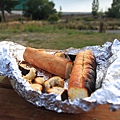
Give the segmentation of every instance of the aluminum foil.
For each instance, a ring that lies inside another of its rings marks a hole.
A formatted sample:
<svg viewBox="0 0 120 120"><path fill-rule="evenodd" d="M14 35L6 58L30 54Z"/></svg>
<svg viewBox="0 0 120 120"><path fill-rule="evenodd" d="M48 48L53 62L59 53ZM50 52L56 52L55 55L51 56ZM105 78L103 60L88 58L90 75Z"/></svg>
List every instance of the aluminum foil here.
<svg viewBox="0 0 120 120"><path fill-rule="evenodd" d="M94 93L92 93L90 97L85 98L81 99L77 99L73 101L69 99L64 101L61 101L57 95L53 94L42 93L34 90L30 87L30 85L26 80L22 78L22 76L21 72L18 67L18 62L23 60L23 54L26 47L13 42L8 41L4 41L0 42L0 75L8 76L10 79L11 84L14 90L22 97L27 101L39 107L40 107L44 106L46 109L55 111L59 113L81 113L84 111L88 111L95 107L99 104L109 104L110 106L110 110L119 110L120 108L120 42L116 39L112 42L107 42L101 46L87 46L81 49L71 48L65 50L66 54L70 54L75 55L80 51L87 49L88 49L92 50L96 58L97 64L97 71L96 69L97 74L96 85L96 89ZM66 81L65 87L67 87L67 83Z"/></svg>

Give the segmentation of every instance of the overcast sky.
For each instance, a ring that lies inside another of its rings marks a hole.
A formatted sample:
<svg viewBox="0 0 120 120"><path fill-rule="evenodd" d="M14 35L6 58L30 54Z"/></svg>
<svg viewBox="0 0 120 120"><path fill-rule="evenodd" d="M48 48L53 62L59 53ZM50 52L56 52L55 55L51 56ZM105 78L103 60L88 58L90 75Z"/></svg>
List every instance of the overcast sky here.
<svg viewBox="0 0 120 120"><path fill-rule="evenodd" d="M92 10L92 4L93 0L50 0L53 1L55 4L55 8L58 12L60 9L60 5L62 9L62 12L91 12ZM102 12L107 11L108 8L111 7L111 4L113 0L99 0L99 10L102 11L100 10L104 11Z"/></svg>

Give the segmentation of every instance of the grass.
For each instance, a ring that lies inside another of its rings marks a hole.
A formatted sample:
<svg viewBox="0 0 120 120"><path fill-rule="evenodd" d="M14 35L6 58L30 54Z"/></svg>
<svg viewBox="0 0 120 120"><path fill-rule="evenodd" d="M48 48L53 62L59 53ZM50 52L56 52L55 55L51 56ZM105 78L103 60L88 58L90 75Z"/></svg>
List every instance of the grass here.
<svg viewBox="0 0 120 120"><path fill-rule="evenodd" d="M41 22L30 22L22 24L20 23L15 23L11 24L1 23L0 26L0 41L6 40L15 42L21 44L25 46L29 46L37 48L57 49L65 49L70 47L81 48L86 46L101 45L108 41L112 41L117 38L118 39L120 39L120 34L105 33L101 33L89 31L81 31L77 29L60 28L55 25L57 24L49 24L45 22L41 23Z"/></svg>

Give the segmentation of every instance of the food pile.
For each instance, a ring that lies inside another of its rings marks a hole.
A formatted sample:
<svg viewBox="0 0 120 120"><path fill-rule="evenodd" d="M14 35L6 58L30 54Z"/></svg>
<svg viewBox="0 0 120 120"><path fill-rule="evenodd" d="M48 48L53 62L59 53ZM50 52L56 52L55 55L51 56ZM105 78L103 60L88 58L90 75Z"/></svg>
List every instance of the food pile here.
<svg viewBox="0 0 120 120"><path fill-rule="evenodd" d="M91 93L95 91L96 73L96 60L94 55L91 50L87 50L78 52L78 54L76 55L74 60L70 58L70 56L61 51L58 51L53 54L51 54L45 51L46 50L32 48L27 46L23 55L24 61L20 62L19 65L19 69L21 70L23 78L30 83L30 85L33 89L37 91L41 91L42 93L55 94L60 95L62 101L69 99L74 100L74 99L87 97L91 95ZM66 89L64 86L66 80L68 80L68 86ZM43 74L41 74L41 70Z"/></svg>
<svg viewBox="0 0 120 120"><path fill-rule="evenodd" d="M1 56L0 63L0 75L9 76L11 84L16 92L27 101L39 107L45 107L46 109L55 111L59 113L63 112L66 113L80 113L84 111L89 111L94 107L101 104L109 104L111 110L120 110L120 95L119 93L120 87L120 43L117 39L112 42L107 42L100 46L99 45L93 46L87 46L81 49L71 48L63 50L55 50L37 49L23 46L13 42L8 41L4 41L0 42L0 58Z"/></svg>

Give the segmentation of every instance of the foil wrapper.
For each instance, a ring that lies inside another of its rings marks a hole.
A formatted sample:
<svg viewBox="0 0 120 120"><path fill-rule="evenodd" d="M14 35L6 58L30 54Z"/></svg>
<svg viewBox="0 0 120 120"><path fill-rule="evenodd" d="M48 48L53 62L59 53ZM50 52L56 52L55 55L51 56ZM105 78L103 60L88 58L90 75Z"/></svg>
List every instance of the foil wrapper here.
<svg viewBox="0 0 120 120"><path fill-rule="evenodd" d="M92 93L90 97L79 99L72 101L70 99L63 101L61 101L57 95L53 94L42 93L34 90L31 88L29 83L24 79L23 78L21 72L18 67L18 62L23 60L23 54L25 50L26 47L16 43L8 41L4 41L0 42L0 75L8 76L10 79L11 84L14 90L22 97L27 101L39 107L45 107L46 109L55 111L59 113L72 113L76 114L77 113L81 113L84 111L88 111L95 107L99 104L109 104L110 106L110 110L119 110L120 108L120 44L119 40L116 39L112 42L107 42L105 43L101 46L98 45L94 46L87 46L81 49L71 48L65 50L65 53L68 54L76 55L79 51L82 51L88 49L92 50L96 58L97 64L97 71L96 69L97 74L96 85L96 89L94 93ZM65 86L67 89L67 83L66 81Z"/></svg>

